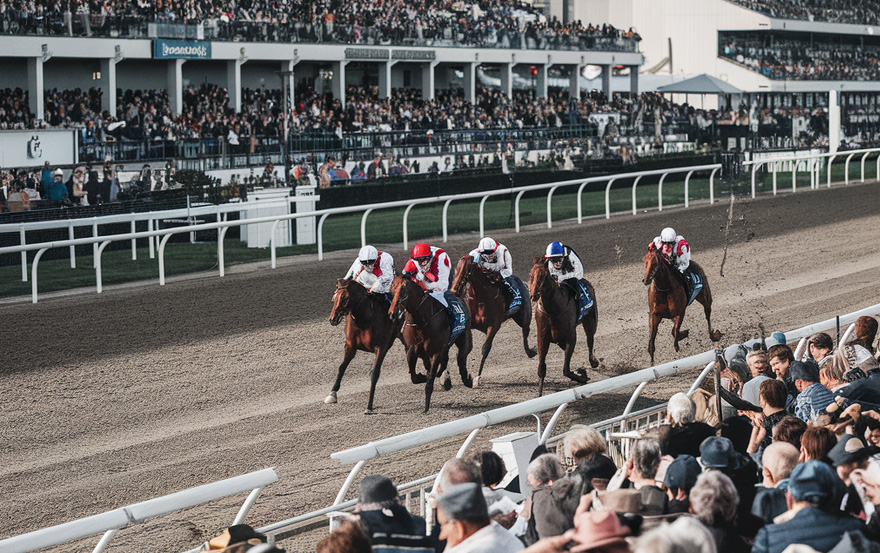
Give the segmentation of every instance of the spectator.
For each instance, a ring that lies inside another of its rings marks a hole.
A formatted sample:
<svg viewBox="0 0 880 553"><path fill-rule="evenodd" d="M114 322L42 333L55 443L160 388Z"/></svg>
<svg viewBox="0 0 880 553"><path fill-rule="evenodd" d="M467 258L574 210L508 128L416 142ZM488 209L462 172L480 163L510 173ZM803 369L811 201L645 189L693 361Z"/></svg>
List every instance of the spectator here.
<svg viewBox="0 0 880 553"><path fill-rule="evenodd" d="M474 460L479 462L483 487L482 489L491 518L507 529L511 529L517 518L516 506L511 495L508 495L504 489L498 487L507 473L503 459L492 450L479 452Z"/></svg>
<svg viewBox="0 0 880 553"><path fill-rule="evenodd" d="M789 373L789 366L794 360L793 352L786 344L778 344L769 348L767 354L768 361L777 378L785 383L788 391L789 398L786 405L787 410L793 404L795 399L799 393Z"/></svg>
<svg viewBox="0 0 880 553"><path fill-rule="evenodd" d="M668 466L663 482L665 486L668 500L667 512L671 514L689 512L690 504L689 495L701 471L701 467L695 458L689 455L681 454Z"/></svg>
<svg viewBox="0 0 880 553"><path fill-rule="evenodd" d="M487 551L502 553L510 553L521 551L524 547L520 541L495 522L490 521L486 504L479 483L465 483L448 487L437 497L438 513L438 523L441 527L440 538L447 541L446 553L481 553Z"/></svg>
<svg viewBox="0 0 880 553"><path fill-rule="evenodd" d="M710 437L703 442L700 448L701 456L699 460L705 470L717 470L722 472L732 480L736 488L740 501L739 512L743 519L750 512L750 508L755 496L755 486L758 482L756 464L749 458L741 454L734 449L733 444L727 437Z"/></svg>
<svg viewBox="0 0 880 553"><path fill-rule="evenodd" d="M718 471L708 471L699 476L690 494L690 512L705 525L713 537L718 551L734 553L748 553L750 549L743 539L739 536L734 526L739 500L737 490L729 477Z"/></svg>
<svg viewBox="0 0 880 553"><path fill-rule="evenodd" d="M827 464L814 460L798 465L791 474L787 495L790 499L791 508L777 518L778 523L764 527L758 532L753 548L753 553L781 553L789 544L796 543L810 546L820 552L827 552L840 541L845 532L862 530L865 526L859 519L838 513L836 501L840 498L842 485L838 477Z"/></svg>
<svg viewBox="0 0 880 553"><path fill-rule="evenodd" d="M714 429L707 424L695 421L695 406L693 402L686 394L678 393L670 398L667 408L666 420L672 427L669 437L666 453L674 457L684 454L696 457L700 455L699 451L700 445L705 439L715 434Z"/></svg>
<svg viewBox="0 0 880 553"><path fill-rule="evenodd" d="M774 442L764 450L762 460L762 472L763 480L762 485L756 493L752 506L751 513L770 523L779 515L785 512L788 508L785 494L788 488L788 480L791 473L798 462L800 451L788 442Z"/></svg>
<svg viewBox="0 0 880 553"><path fill-rule="evenodd" d="M682 517L669 524L663 524L645 533L636 540L633 549L633 553L717 553L714 539L705 526L696 519L691 517Z"/></svg>
<svg viewBox="0 0 880 553"><path fill-rule="evenodd" d="M874 345L878 330L878 322L874 317L868 316L860 316L856 322L855 333L856 339L850 344L859 345L865 348L873 355L876 351Z"/></svg>
<svg viewBox="0 0 880 553"><path fill-rule="evenodd" d="M527 529L524 538L525 544L531 544L542 538L560 535L572 527L574 510L571 506L571 501L576 506L580 499L580 494L565 493L569 488L552 488L554 483L561 480L565 475L564 469L556 456L548 453L539 456L530 463L527 470L527 481L531 491L527 507L523 511L528 521Z"/></svg>
<svg viewBox="0 0 880 553"><path fill-rule="evenodd" d="M801 453L800 462L805 462L811 460L815 460L824 462L830 465L831 463L827 455L836 444L837 440L833 433L828 429L824 427L808 427L804 433L801 440Z"/></svg>
<svg viewBox="0 0 880 553"><path fill-rule="evenodd" d="M359 501L356 509L360 519L367 531L373 548L389 552L434 553L434 542L426 533L426 524L424 519L410 513L398 501L397 488L389 478L379 475L372 475L364 478L360 485Z"/></svg>
<svg viewBox="0 0 880 553"><path fill-rule="evenodd" d="M449 460L442 467L438 478L437 491L438 495L443 492L443 489L449 486L470 482L482 484L481 469L477 464L470 460L456 457Z"/></svg>
<svg viewBox="0 0 880 553"><path fill-rule="evenodd" d="M743 386L741 396L745 400L755 405L759 405L759 389L762 382L771 378L768 372L772 375L767 360L766 353L762 351L752 351L747 354L746 361L751 377Z"/></svg>
<svg viewBox="0 0 880 553"><path fill-rule="evenodd" d="M875 460L869 460L867 464L866 468L857 470L856 473L860 480L860 486L867 502L873 506L873 512L868 521L865 532L868 537L874 541L880 540L880 463Z"/></svg>
<svg viewBox="0 0 880 553"><path fill-rule="evenodd" d="M645 515L660 515L667 513L667 498L665 492L656 486L656 477L661 458L659 445L656 440L649 438L643 438L636 442L632 459L632 468L629 478L634 488L640 491Z"/></svg>
<svg viewBox="0 0 880 553"><path fill-rule="evenodd" d="M809 352L812 359L815 360L820 369L831 359L831 354L834 347L832 338L826 333L821 332L810 336L807 343Z"/></svg>
<svg viewBox="0 0 880 553"><path fill-rule="evenodd" d="M340 525L327 536L317 543L316 553L372 553L372 548L370 539L365 529L358 521L352 520L343 520Z"/></svg>
<svg viewBox="0 0 880 553"><path fill-rule="evenodd" d="M58 202L68 198L68 190L63 181L63 171L60 169L56 169L52 174L52 181L45 190L46 199Z"/></svg>
<svg viewBox="0 0 880 553"><path fill-rule="evenodd" d="M787 414L784 408L787 397L787 391L785 385L779 380L767 379L761 382L759 402L762 413L753 417L753 428L747 451L755 459L759 461L762 457L763 451L772 443L773 429Z"/></svg>
<svg viewBox="0 0 880 553"><path fill-rule="evenodd" d="M799 393L796 401L794 415L808 423L814 420L821 410L825 409L834 399L830 391L819 383L819 373L818 366L812 362L799 362L795 361L790 364L790 376Z"/></svg>

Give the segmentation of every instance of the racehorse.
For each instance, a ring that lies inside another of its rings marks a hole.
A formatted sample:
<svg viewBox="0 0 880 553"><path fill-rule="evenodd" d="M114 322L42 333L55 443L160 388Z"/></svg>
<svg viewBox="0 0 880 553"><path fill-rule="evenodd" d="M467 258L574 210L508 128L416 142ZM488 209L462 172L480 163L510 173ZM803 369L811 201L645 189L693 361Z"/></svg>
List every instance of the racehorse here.
<svg viewBox="0 0 880 553"><path fill-rule="evenodd" d="M337 326L346 315L344 359L338 369L338 375L331 391L323 402L328 403L337 403L337 394L346 369L355 356L358 350L375 353L375 360L370 374L371 382L368 404L365 414L372 414L375 390L383 360L396 339L400 334L403 321L390 318L387 312L388 303L380 295L368 293L367 289L358 282L345 279L338 279L329 320L332 326Z"/></svg>
<svg viewBox="0 0 880 553"><path fill-rule="evenodd" d="M585 369L578 369L577 373L571 371L570 364L577 340L577 332L579 308L577 292L567 285L557 285L551 277L545 259L536 257L529 276L529 288L531 300L535 305L535 316L537 328L537 337L539 390L537 395L542 396L544 380L546 373L546 356L551 342L557 344L564 352L563 374L572 380L582 384L588 380ZM595 304L580 321L587 338L590 366L595 369L599 364L593 353L595 333L597 329L598 317L595 292L591 284L584 279L587 288Z"/></svg>
<svg viewBox="0 0 880 553"><path fill-rule="evenodd" d="M522 294L522 305L514 315L509 317L505 315L506 302L502 292L503 283L496 283L492 281L490 273L474 262L471 256L464 256L458 262L455 271L455 278L450 288L467 304L471 316L473 328L486 334L486 339L482 348L482 356L478 374L473 385L478 386L482 371L496 335L504 321L511 318L522 328L523 346L529 358L534 357L538 352L527 344L532 316L531 303L527 294Z"/></svg>
<svg viewBox="0 0 880 553"><path fill-rule="evenodd" d="M428 412L435 379L440 376L447 367L449 354L451 330L446 308L433 298L411 279L397 275L391 286L392 302L387 314L395 321L405 321L402 334L402 338L406 351L407 361L412 379L416 382L416 362L421 358L427 373L425 392L425 413ZM466 329L454 340L458 350L457 361L462 381L466 387L473 387L473 382L467 370L467 357L472 348L472 339L470 325L470 318L468 315ZM452 388L448 373L443 385L446 390Z"/></svg>
<svg viewBox="0 0 880 553"><path fill-rule="evenodd" d="M688 302L688 294L685 278L656 248L652 248L644 258L645 268L643 283L649 287L648 293L649 313L651 332L648 348L652 365L654 364L655 339L661 319L671 319L673 323L674 351L679 352L679 342L688 337L689 331L680 329ZM710 318L711 314L712 298L710 288L704 272L696 262L690 261L690 270L698 273L703 278L703 287L695 299L703 305L708 325L709 336L712 341L720 340L722 333L716 329L713 330Z"/></svg>

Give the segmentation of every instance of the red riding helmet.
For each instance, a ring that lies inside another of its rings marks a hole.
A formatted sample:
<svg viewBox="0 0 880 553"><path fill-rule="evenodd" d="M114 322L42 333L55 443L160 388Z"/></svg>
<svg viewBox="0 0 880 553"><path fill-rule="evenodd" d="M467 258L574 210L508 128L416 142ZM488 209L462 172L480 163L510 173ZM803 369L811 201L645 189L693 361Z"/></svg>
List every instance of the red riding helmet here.
<svg viewBox="0 0 880 553"><path fill-rule="evenodd" d="M417 243L412 250L412 257L416 259L430 256L432 252L431 253L431 248L428 244L424 243Z"/></svg>

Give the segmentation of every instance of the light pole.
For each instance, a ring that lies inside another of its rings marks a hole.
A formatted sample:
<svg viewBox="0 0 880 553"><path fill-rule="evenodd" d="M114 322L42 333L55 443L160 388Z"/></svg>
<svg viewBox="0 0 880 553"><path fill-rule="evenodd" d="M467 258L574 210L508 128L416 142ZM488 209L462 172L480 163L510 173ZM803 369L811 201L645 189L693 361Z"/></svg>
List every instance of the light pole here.
<svg viewBox="0 0 880 553"><path fill-rule="evenodd" d="M277 73L281 79L282 87L282 108L283 112L282 123L282 151L285 174L285 184L290 185L292 181L291 176L291 166L289 136L289 131L290 91L290 79L293 78L294 71L290 70L277 71Z"/></svg>

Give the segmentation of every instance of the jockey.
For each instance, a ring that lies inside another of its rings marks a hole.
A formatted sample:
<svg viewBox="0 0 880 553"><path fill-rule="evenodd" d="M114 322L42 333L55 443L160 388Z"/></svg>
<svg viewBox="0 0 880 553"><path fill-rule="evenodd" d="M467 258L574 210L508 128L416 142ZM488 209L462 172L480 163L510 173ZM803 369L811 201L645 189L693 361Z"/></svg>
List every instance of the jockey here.
<svg viewBox="0 0 880 553"><path fill-rule="evenodd" d="M512 274L512 259L507 247L486 236L479 243L478 247L469 253L474 262L486 270L498 275L502 278L505 286L502 290L506 290L507 301L509 305L507 314L511 315L518 311L522 304L520 289Z"/></svg>
<svg viewBox="0 0 880 553"><path fill-rule="evenodd" d="M689 245L683 237L677 234L673 228L667 227L662 230L660 236L655 237L649 246L649 251L656 249L660 251L680 273L686 276L690 263L690 258L691 254Z"/></svg>
<svg viewBox="0 0 880 553"><path fill-rule="evenodd" d="M358 256L346 274L344 278L353 280L363 285L370 293L383 294L388 294L394 277L393 260L392 256L385 252L379 252L375 247L368 245L360 249Z"/></svg>
<svg viewBox="0 0 880 553"><path fill-rule="evenodd" d="M551 276L560 284L564 283L570 287L580 296L580 300L585 309L593 305L593 301L583 281L584 271L582 263L577 254L569 247L558 241L554 241L547 246L544 258L548 260L547 266Z"/></svg>
<svg viewBox="0 0 880 553"><path fill-rule="evenodd" d="M417 243L412 250L412 259L409 260L404 268L404 273L412 274L417 283L439 301L446 306L446 300L442 299L450 284L451 263L448 255L443 249L430 246L424 243Z"/></svg>

